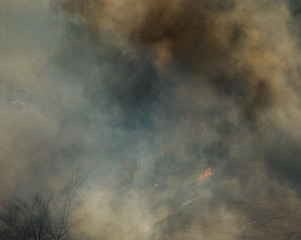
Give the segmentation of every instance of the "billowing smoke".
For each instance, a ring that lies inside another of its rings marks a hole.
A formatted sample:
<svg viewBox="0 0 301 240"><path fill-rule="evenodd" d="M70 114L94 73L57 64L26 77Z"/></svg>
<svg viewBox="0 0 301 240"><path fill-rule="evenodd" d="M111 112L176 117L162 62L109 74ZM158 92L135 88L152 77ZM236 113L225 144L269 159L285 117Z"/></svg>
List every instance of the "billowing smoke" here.
<svg viewBox="0 0 301 240"><path fill-rule="evenodd" d="M11 194L28 196L37 191L60 188L68 172L80 167L89 172L85 191L86 195L80 216L81 222L73 231L75 239L270 239L297 239L300 235L300 159L301 154L300 67L300 7L297 1L175 0L56 0L32 0L26 1L0 2L1 11L0 110L1 201ZM200 180L200 175L210 168L213 172Z"/></svg>

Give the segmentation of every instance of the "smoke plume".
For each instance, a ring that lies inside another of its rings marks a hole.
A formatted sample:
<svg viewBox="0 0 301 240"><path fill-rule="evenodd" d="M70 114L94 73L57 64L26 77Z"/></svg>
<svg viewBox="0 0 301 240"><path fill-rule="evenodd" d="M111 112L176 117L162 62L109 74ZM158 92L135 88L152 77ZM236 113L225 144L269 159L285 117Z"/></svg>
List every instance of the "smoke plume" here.
<svg viewBox="0 0 301 240"><path fill-rule="evenodd" d="M301 208L300 195L301 118L300 65L300 5L297 1L263 0L246 1L226 0L127 0L30 0L26 1L1 1L0 118L0 194L0 203L10 194L28 196L37 191L62 187L67 172L80 166L89 171L85 201L80 215L81 223L74 231L74 239L251 239L296 239L301 236L299 228Z"/></svg>

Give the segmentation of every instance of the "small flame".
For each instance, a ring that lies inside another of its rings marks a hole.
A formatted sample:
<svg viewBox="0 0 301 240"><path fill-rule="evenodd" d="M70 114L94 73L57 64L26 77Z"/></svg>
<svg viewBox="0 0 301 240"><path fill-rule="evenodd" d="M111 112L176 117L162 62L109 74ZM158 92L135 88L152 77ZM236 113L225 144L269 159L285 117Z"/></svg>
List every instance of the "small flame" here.
<svg viewBox="0 0 301 240"><path fill-rule="evenodd" d="M201 174L199 178L199 180L203 180L205 178L209 177L213 175L211 168L210 166L209 168L205 170L205 174L203 175Z"/></svg>
<svg viewBox="0 0 301 240"><path fill-rule="evenodd" d="M124 173L122 177L123 181L123 183L127 186L131 184L134 180L134 178L139 176L139 175L143 174L143 166L144 164L147 168L148 167L150 163L149 160L152 161L159 157L164 155L168 153L168 151L164 152L162 152L155 154L150 155L150 156L145 158L145 160L140 162L139 166L137 166L137 169L135 166L131 166L131 164L127 159L124 163ZM156 184L155 187L157 187L160 185ZM136 168L136 171L132 170Z"/></svg>

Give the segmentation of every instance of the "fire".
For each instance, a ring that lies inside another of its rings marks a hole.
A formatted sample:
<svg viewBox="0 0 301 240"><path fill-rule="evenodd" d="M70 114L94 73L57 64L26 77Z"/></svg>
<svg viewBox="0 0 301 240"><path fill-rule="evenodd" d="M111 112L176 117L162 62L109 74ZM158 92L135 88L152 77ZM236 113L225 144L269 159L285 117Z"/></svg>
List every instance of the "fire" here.
<svg viewBox="0 0 301 240"><path fill-rule="evenodd" d="M204 175L201 174L199 178L199 180L203 180L205 178L209 177L213 175L211 168L210 166L207 170L206 168Z"/></svg>
<svg viewBox="0 0 301 240"><path fill-rule="evenodd" d="M152 154L148 157L145 158L145 160L140 162L139 166L136 167L131 165L131 164L127 159L124 163L124 173L122 177L123 181L123 183L127 186L133 182L135 177L137 177L144 172L143 170L143 166L144 164L147 168L149 166L150 162L150 161L154 161L155 159L168 153L170 151L165 151L167 152L161 152L156 154ZM155 183L155 187L157 187L160 185L156 184ZM136 171L133 170L136 168Z"/></svg>

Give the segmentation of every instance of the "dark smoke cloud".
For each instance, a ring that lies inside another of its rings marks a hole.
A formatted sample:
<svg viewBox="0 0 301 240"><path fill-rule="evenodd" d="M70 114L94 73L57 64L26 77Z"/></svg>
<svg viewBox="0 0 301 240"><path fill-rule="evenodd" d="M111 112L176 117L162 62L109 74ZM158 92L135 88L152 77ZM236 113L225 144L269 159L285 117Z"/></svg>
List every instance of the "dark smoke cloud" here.
<svg viewBox="0 0 301 240"><path fill-rule="evenodd" d="M65 1L64 6L67 12L82 17L90 31L90 35L96 42L107 33L112 35L122 44L128 44L136 51L143 51L148 55L153 55L158 69L161 72L172 66L197 75L196 84L203 84L207 82L218 91L234 98L241 108L243 120L248 121L256 119L262 110L270 109L277 101L281 101L280 90L284 80L282 75L287 71L296 71L290 65L286 66L281 62L281 58L287 58L291 50L286 44L282 49L285 39L288 35L286 23L289 19L289 13L284 3L274 6L268 0L261 3L243 3L232 1L171 1L147 1L142 3L138 1L124 2L105 1L71 2ZM280 16L278 20L274 19L276 15ZM271 26L273 20L278 22ZM131 6L132 10L127 10Z"/></svg>
<svg viewBox="0 0 301 240"><path fill-rule="evenodd" d="M1 175L0 195L15 193L26 195L41 189L61 186L66 172L82 164L91 170L87 185L87 197L82 213L83 221L74 232L78 239L213 239L244 239L280 236L285 240L292 234L299 236L298 228L300 208L299 188L300 184L300 101L299 44L298 33L292 32L299 27L298 3L294 1L244 1L170 0L158 1L88 0L40 1L32 0L25 4L20 1L1 3L1 19L1 112ZM125 185L122 178L130 165L133 178L131 184ZM197 179L211 165L214 176L202 181ZM290 227L284 227L286 222L291 222ZM272 219L277 219L275 225L271 224Z"/></svg>

